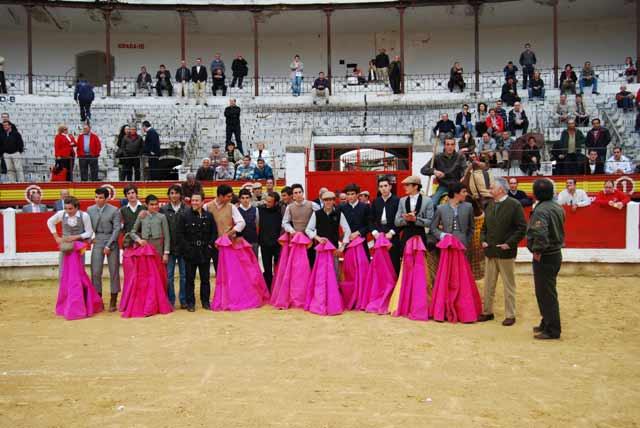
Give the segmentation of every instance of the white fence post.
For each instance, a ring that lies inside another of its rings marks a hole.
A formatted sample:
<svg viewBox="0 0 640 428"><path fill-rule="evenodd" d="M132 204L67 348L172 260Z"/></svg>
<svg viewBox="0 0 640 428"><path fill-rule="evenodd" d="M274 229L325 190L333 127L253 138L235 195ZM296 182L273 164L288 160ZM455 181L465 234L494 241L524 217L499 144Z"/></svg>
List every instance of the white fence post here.
<svg viewBox="0 0 640 428"><path fill-rule="evenodd" d="M15 221L16 211L12 208L6 208L2 213L3 217L4 253L6 258L14 258L16 255L16 225Z"/></svg>
<svg viewBox="0 0 640 428"><path fill-rule="evenodd" d="M636 251L640 250L640 203L632 202L627 205L626 226L626 249Z"/></svg>

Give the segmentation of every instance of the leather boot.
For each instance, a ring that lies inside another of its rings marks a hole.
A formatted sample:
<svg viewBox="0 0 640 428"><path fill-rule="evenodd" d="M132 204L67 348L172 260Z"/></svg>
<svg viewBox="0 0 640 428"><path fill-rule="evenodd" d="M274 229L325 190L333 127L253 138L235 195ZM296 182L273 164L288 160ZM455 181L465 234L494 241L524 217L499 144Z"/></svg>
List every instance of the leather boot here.
<svg viewBox="0 0 640 428"><path fill-rule="evenodd" d="M109 308L109 312L113 312L117 311L117 299L118 293L111 293L110 303Z"/></svg>

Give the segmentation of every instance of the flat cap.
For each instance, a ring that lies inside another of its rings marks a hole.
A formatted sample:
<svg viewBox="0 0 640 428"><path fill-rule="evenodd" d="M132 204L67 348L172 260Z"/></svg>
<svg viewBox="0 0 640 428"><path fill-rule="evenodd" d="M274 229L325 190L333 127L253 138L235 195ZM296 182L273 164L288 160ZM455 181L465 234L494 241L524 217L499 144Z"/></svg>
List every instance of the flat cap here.
<svg viewBox="0 0 640 428"><path fill-rule="evenodd" d="M421 184L421 180L419 176L417 176L411 175L413 176L409 176L402 181L402 184L412 184L419 185Z"/></svg>

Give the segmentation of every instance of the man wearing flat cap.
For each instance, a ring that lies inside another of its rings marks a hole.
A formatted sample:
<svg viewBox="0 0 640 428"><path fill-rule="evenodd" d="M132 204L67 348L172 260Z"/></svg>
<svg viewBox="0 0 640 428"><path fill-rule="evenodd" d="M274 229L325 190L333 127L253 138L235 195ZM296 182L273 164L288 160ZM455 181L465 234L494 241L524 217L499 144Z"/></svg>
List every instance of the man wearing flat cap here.
<svg viewBox="0 0 640 428"><path fill-rule="evenodd" d="M395 219L395 226L401 228L401 240L403 248L409 238L420 235L426 248L427 245L426 239L427 233L426 228L431 224L434 213L434 205L432 199L421 194L420 190L422 186L420 177L416 176L409 176L402 181L403 186L407 196L402 197L399 202L398 210Z"/></svg>

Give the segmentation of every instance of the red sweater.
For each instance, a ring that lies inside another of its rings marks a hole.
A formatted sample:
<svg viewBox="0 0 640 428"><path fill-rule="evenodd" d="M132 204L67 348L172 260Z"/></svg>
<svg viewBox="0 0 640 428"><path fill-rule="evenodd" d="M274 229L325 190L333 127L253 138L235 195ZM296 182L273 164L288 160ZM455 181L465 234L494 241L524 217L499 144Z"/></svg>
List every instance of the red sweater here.
<svg viewBox="0 0 640 428"><path fill-rule="evenodd" d="M72 134L68 135L69 139L63 134L57 134L54 141L54 156L57 158L70 158L74 156L74 152L72 144L75 144L75 140Z"/></svg>
<svg viewBox="0 0 640 428"><path fill-rule="evenodd" d="M610 201L617 202L622 202L625 207L630 201L630 197L625 193L619 190L615 189L613 193L609 194L605 194L604 191L599 192L596 197L594 203L595 204L602 207L608 207Z"/></svg>
<svg viewBox="0 0 640 428"><path fill-rule="evenodd" d="M504 122L501 116L497 114L496 115L496 120L498 127L498 129L493 132L497 132L501 133L504 132ZM493 126L492 120L490 114L486 119L486 125L488 130L492 129L492 124Z"/></svg>
<svg viewBox="0 0 640 428"><path fill-rule="evenodd" d="M99 157L101 150L101 143L97 135L91 132L90 137L90 142L89 144L90 152L88 155L85 153L84 142L84 138L83 134L79 134L77 142L77 153L78 157L83 157L87 156L92 157Z"/></svg>

